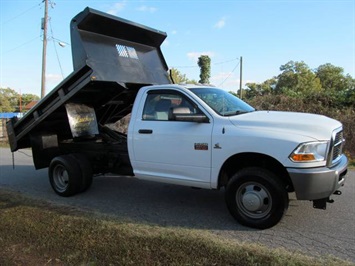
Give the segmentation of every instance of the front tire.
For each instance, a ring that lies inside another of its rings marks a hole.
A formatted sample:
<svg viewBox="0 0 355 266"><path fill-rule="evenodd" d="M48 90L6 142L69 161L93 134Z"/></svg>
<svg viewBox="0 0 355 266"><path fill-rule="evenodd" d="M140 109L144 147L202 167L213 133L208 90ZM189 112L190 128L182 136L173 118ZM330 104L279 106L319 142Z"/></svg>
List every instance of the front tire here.
<svg viewBox="0 0 355 266"><path fill-rule="evenodd" d="M253 167L240 170L228 182L225 194L226 204L232 216L241 224L249 227L261 229L269 228L277 224L282 219L288 208L289 199L286 189L275 174L265 169Z"/></svg>

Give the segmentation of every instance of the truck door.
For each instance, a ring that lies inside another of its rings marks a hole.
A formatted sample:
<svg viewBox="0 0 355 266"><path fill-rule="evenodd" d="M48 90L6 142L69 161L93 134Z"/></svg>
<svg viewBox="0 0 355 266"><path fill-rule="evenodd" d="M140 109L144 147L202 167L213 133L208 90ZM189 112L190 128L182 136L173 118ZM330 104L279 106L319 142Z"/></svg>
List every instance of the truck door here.
<svg viewBox="0 0 355 266"><path fill-rule="evenodd" d="M188 119L189 114L194 115L202 114L202 111L185 95L177 91L171 90L153 90L148 93L144 106L140 108L134 122L133 135L131 145L133 154L130 154L135 175L142 178L154 179L166 182L203 187L210 187L211 164L211 140L213 125L212 121L198 122L194 122ZM174 114L187 114L185 121L178 121L174 120Z"/></svg>

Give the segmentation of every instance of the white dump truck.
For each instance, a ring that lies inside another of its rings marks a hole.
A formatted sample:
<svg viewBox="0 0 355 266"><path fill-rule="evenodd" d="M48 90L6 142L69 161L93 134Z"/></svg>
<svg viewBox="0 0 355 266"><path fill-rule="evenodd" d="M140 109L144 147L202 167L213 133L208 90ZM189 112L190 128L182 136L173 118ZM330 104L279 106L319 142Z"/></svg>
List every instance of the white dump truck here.
<svg viewBox="0 0 355 266"><path fill-rule="evenodd" d="M14 118L8 122L7 127L11 150L32 147L35 169L48 168L50 183L56 193L62 196L71 196L87 190L91 186L93 175L111 173L155 181L206 189L224 189L226 204L231 214L240 224L261 229L272 227L280 221L288 209L289 193L294 192L298 200L311 200L315 208L325 209L328 202L332 202L331 194L341 194L339 188L344 185L347 169L347 159L342 151L344 143L342 123L320 115L287 112L259 111L224 90L210 86L182 85L172 84L160 46L166 37L166 33L91 9L87 8L74 17L70 25L71 31L74 72L55 88L21 119ZM127 132L117 132L110 125L131 114Z"/></svg>

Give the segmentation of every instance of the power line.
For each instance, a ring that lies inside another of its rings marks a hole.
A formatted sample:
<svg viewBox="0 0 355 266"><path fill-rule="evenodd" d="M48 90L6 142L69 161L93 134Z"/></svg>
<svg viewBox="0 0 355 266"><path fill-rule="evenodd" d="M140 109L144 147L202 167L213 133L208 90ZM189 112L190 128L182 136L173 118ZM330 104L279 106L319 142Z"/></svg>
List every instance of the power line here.
<svg viewBox="0 0 355 266"><path fill-rule="evenodd" d="M17 18L25 14L31 10L41 5L43 2L40 3L35 5L26 10L15 16L2 23L4 25Z"/></svg>
<svg viewBox="0 0 355 266"><path fill-rule="evenodd" d="M173 66L170 68L196 68L199 66L197 65L192 65L188 66Z"/></svg>
<svg viewBox="0 0 355 266"><path fill-rule="evenodd" d="M241 59L239 57L237 58L228 60L220 62L218 62L211 65L218 65L227 63L235 61Z"/></svg>
<svg viewBox="0 0 355 266"><path fill-rule="evenodd" d="M229 72L228 76L217 86L221 86L231 75L239 65L240 63L240 61L239 61L236 66L235 66L231 72Z"/></svg>
<svg viewBox="0 0 355 266"><path fill-rule="evenodd" d="M13 51L26 45L34 41L35 40L40 38L40 36L38 36L30 40L25 42L25 43L22 44L9 50L4 52L3 55Z"/></svg>
<svg viewBox="0 0 355 266"><path fill-rule="evenodd" d="M43 35L41 32L40 35L29 40L25 42L2 53L2 55L4 55L20 48L38 39L43 37ZM36 7L41 5L44 1L41 2L41 3L34 6L26 10L12 18L3 23L4 24L8 23L8 22L17 18L31 10ZM51 39L58 42L60 46L65 45L70 45L70 44L66 42L53 37L53 31L50 32L52 32L52 36ZM56 3L50 2L51 5L53 9L53 7L55 4Z"/></svg>
<svg viewBox="0 0 355 266"><path fill-rule="evenodd" d="M57 49L55 43L55 38L53 36L53 31L51 23L51 19L49 19L49 24L52 37L51 37L53 44L57 59L60 69L62 77L63 80L64 78L64 76L62 67L58 54Z"/></svg>

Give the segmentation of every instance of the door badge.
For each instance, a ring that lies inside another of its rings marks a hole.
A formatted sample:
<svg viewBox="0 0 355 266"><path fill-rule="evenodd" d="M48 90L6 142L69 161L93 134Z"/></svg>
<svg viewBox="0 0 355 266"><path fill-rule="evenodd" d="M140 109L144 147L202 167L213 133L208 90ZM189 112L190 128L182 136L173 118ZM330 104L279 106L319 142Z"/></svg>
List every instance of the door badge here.
<svg viewBox="0 0 355 266"><path fill-rule="evenodd" d="M222 149L222 148L219 143L217 143L214 145L214 149Z"/></svg>

